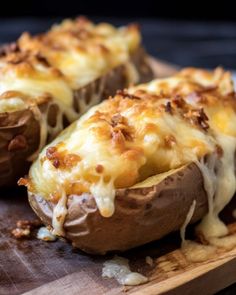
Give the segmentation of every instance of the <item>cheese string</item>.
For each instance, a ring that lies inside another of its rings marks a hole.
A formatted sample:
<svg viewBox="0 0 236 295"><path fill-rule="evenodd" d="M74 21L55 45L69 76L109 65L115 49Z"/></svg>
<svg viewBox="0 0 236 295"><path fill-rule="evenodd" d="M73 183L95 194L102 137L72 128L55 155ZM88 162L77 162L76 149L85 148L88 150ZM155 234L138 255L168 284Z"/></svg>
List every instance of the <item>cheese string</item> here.
<svg viewBox="0 0 236 295"><path fill-rule="evenodd" d="M192 218L193 217L196 206L196 200L194 199L190 207L185 220L180 230L181 242L182 247L184 245L186 241L185 237L186 231L186 229Z"/></svg>

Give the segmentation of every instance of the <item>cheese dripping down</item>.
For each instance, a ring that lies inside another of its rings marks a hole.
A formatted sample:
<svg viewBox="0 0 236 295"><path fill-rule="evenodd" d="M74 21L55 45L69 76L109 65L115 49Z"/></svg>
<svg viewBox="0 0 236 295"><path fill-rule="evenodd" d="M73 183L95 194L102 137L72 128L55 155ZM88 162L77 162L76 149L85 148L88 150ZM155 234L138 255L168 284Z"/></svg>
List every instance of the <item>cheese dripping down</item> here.
<svg viewBox="0 0 236 295"><path fill-rule="evenodd" d="M197 231L201 232L205 237L207 239L214 237L216 238L224 236L228 234L228 230L226 225L220 220L218 215L221 211L229 202L232 198L234 194L236 189L235 164L236 138L228 135L218 134L217 137L218 142L221 147L223 151L223 154L219 160L215 154L211 155L206 163L202 161L196 163L201 171L204 179L204 187L207 193L208 199L208 204L209 210L207 214L200 223L197 227Z"/></svg>
<svg viewBox="0 0 236 295"><path fill-rule="evenodd" d="M181 242L182 247L183 245L186 241L185 237L186 231L186 229L192 218L193 217L196 206L196 200L193 200L193 201L190 207L185 220L180 230Z"/></svg>
<svg viewBox="0 0 236 295"><path fill-rule="evenodd" d="M113 215L115 210L114 199L115 201L115 190L113 180L111 180L107 183L104 182L102 178L101 178L98 183L95 184L91 186L90 190L96 201L96 203L100 212L100 214L104 217L109 217Z"/></svg>
<svg viewBox="0 0 236 295"><path fill-rule="evenodd" d="M62 189L62 194L60 198L53 211L53 215L52 222L53 229L52 234L58 236L64 236L65 232L64 231L64 222L66 217L67 211L67 197L64 191Z"/></svg>

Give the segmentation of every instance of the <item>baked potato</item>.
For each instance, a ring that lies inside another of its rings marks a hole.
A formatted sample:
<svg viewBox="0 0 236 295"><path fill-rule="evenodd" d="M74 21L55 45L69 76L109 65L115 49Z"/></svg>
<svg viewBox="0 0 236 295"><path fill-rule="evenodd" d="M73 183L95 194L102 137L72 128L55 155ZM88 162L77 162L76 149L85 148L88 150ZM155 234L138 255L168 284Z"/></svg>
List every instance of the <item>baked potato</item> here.
<svg viewBox="0 0 236 295"><path fill-rule="evenodd" d="M63 128L71 123L92 106L98 103L109 95L113 95L117 89L121 89L137 82L149 80L154 77L145 52L141 45L141 37L137 26L133 25L117 29L109 24L102 23L96 25L84 18L79 18L75 20L65 20L59 25L55 25L47 33L34 36L24 33L15 44L3 46L0 52L0 179L0 186L16 184L17 179L27 173L30 164L44 145L55 137Z"/></svg>
<svg viewBox="0 0 236 295"><path fill-rule="evenodd" d="M61 133L54 141L44 148L30 169L28 178L21 179L19 183L27 186L30 204L35 212L46 225L52 226L54 234L65 237L75 246L89 253L104 254L110 251L123 251L160 238L186 225L188 221L192 223L202 220L197 229L207 239L228 235L227 228L217 215L231 199L236 189L235 174L236 122L234 86L230 74L219 68L211 73L200 69L188 68L169 78L156 80L120 91L114 96L94 107ZM193 214L188 214L190 207Z"/></svg>

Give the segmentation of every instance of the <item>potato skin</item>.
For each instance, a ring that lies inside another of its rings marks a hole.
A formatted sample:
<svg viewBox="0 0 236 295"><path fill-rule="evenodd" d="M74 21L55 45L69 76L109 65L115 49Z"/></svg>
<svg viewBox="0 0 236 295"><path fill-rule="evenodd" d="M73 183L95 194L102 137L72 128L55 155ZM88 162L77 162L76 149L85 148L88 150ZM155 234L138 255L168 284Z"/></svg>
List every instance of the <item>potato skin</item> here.
<svg viewBox="0 0 236 295"><path fill-rule="evenodd" d="M30 165L30 163L25 160L35 151L36 151L39 145L39 137L40 129L39 124L35 117L33 112L29 109L25 109L25 110L8 113L0 113L0 186L8 184L14 184L19 175L23 175L27 173Z"/></svg>
<svg viewBox="0 0 236 295"><path fill-rule="evenodd" d="M5 113L0 113L0 186L9 186L16 185L18 179L28 173L28 170L31 163L26 159L38 149L40 138L40 124L31 109L25 109L20 111ZM114 95L117 90L127 87L127 76L125 75L126 69L125 65L120 65L112 70L102 77L97 79L83 88L74 91L74 97L73 108L78 114L78 118L81 113L80 105L80 101L84 100L86 107L83 112L87 110L93 105L108 97L108 95ZM140 76L140 83L150 81L153 77L153 73L149 65L147 56L143 48L138 48L131 58L131 61L135 66ZM48 124L53 123L58 109L55 103L54 107L47 118ZM65 118L63 118L64 127L68 126L70 122ZM39 107L41 112L45 112L46 108L45 104L40 106ZM94 96L93 101L91 101L91 96Z"/></svg>
<svg viewBox="0 0 236 295"><path fill-rule="evenodd" d="M204 189L203 178L199 169L195 164L191 164L186 167L171 175L152 187L131 189L118 189L116 194L115 205L115 212L112 217L108 218L102 217L99 212L94 199L92 195L86 194L82 196L72 195L68 197L68 211L64 225L66 234L66 238L72 242L73 246L77 247L88 253L95 254L104 254L110 251L123 251L159 239L173 231L180 229L185 220L186 216L193 201L196 200L196 206L191 222L192 224L200 219L207 213L208 207L207 195ZM29 194L29 201L33 209L45 224L51 225L53 204L43 199L39 196Z"/></svg>

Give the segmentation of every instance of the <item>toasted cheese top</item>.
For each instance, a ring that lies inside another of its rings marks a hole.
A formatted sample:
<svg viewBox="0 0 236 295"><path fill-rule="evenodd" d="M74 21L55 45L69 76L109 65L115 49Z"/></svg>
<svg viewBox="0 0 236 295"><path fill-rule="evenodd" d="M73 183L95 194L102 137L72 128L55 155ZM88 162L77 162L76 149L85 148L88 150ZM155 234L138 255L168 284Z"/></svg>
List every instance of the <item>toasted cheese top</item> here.
<svg viewBox="0 0 236 295"><path fill-rule="evenodd" d="M0 104L0 111L10 111L17 108L18 100L26 97L30 98L30 103L41 101L42 97L49 96L64 110L72 107L73 101L73 91L78 89L86 85L110 71L115 67L127 63L128 68L130 56L140 45L140 33L136 25L132 25L120 28L116 28L109 24L105 23L95 24L84 18L79 18L75 20L65 20L61 24L55 25L46 33L34 36L24 33L17 41L16 46L9 46L4 54L0 57L0 94L4 97L6 92L11 94L17 92L17 96L11 95L11 98L15 99L16 105L13 109L14 100L10 101L8 110L8 100ZM132 64L128 70L127 68L127 73L132 70Z"/></svg>
<svg viewBox="0 0 236 295"><path fill-rule="evenodd" d="M111 25L106 23L101 23L96 25L84 18L79 18L76 20L65 20L59 25L54 25L50 31L43 35L31 36L27 33L23 34L18 41L20 49L24 51L29 51L34 54L40 53L47 60L49 64L56 68L64 75L66 80L73 89L77 89L85 85L106 73L113 68L123 63L128 62L130 55L140 46L140 34L136 25L131 25L127 27L123 27L118 29Z"/></svg>
<svg viewBox="0 0 236 295"><path fill-rule="evenodd" d="M66 195L74 194L93 193L101 214L106 217L111 216L115 210L114 205L115 189L129 187L135 185L151 176L171 170L192 162L198 163L208 155L214 154L216 158L221 158L225 149L230 146L228 152L232 153L234 148L233 144L227 145L227 138L231 138L234 143L236 133L235 97L230 75L220 69L210 73L202 70L192 69L186 69L169 78L155 80L149 83L130 88L124 91L119 91L116 96L110 98L99 105L94 107L80 119L63 132L58 138L43 150L39 158L33 165L30 171L30 191L38 193L47 199L55 202L60 198L62 189Z"/></svg>

